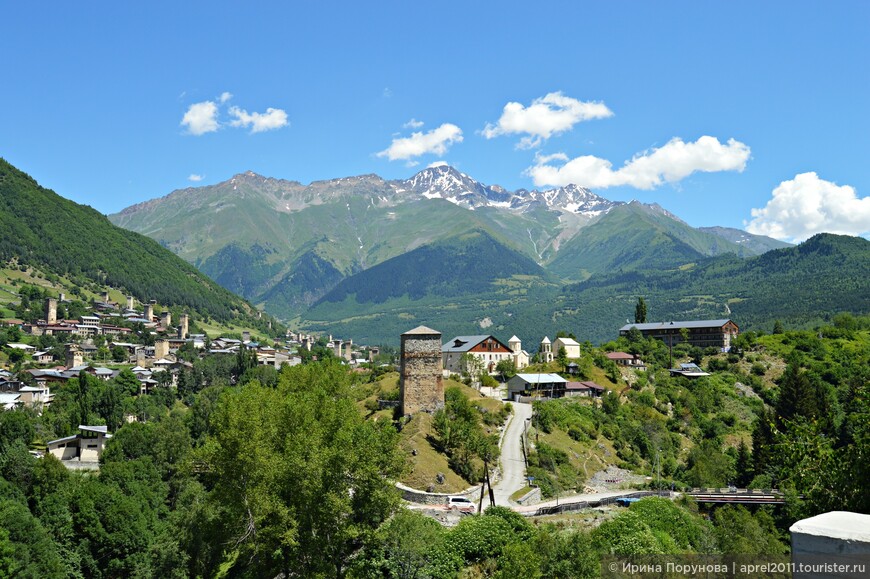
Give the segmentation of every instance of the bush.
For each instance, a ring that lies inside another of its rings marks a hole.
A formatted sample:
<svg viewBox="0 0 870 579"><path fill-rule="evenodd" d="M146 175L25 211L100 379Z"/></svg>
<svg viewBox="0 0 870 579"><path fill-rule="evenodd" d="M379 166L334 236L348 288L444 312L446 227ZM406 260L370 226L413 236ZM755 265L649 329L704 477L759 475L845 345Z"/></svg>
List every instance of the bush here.
<svg viewBox="0 0 870 579"><path fill-rule="evenodd" d="M466 562L477 562L489 558L498 557L505 545L516 540L513 529L512 524L500 516L484 516L475 517L464 517L459 523L447 536L446 545L450 551L460 554Z"/></svg>

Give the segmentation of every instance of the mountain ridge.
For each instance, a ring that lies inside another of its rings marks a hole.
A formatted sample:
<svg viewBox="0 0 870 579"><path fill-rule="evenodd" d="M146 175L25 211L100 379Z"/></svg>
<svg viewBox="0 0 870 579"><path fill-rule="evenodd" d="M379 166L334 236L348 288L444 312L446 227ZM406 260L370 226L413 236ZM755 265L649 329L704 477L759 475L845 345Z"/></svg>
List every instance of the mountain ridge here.
<svg viewBox="0 0 870 579"><path fill-rule="evenodd" d="M498 185L485 185L454 168L444 165L423 169L408 179L386 180L374 174L315 181L305 186L297 181L269 178L247 170L215 185L187 188L128 208L109 217L115 224L149 235L226 286L284 319L292 318L319 299L345 278L421 246L480 228L529 257L568 280L575 281L617 265L636 267L650 262L643 255L649 247L628 248L636 257L601 256L586 264L566 256L573 252L586 256L582 233L592 226L601 231L604 224L617 221L607 216L642 206L660 222L621 224L626 231L641 227L670 230L671 235L658 235L657 242L664 249L655 261L672 268L705 256L732 251L740 255L752 255L767 245L742 246L717 231L705 232L692 228L660 205L608 200L585 188L573 185L544 190L509 191ZM607 251L613 253L621 247L620 231L611 231ZM622 237L646 240L655 233ZM243 271L252 279L241 280Z"/></svg>

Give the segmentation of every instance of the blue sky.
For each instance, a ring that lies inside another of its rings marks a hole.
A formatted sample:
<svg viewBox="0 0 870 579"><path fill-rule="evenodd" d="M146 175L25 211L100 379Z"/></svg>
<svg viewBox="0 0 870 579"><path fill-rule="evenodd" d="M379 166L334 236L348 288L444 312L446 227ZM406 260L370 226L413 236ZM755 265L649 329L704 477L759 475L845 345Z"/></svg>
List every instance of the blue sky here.
<svg viewBox="0 0 870 579"><path fill-rule="evenodd" d="M0 104L0 155L60 194L106 213L189 186L216 183L244 171L306 182L366 173L404 179L434 162L447 162L480 181L510 188L546 188L574 181L610 199L657 202L695 226L725 225L798 241L820 230L865 235L870 231L870 34L870 3L858 0L837 2L464 2L285 2L6 3L0 49L5 56Z"/></svg>

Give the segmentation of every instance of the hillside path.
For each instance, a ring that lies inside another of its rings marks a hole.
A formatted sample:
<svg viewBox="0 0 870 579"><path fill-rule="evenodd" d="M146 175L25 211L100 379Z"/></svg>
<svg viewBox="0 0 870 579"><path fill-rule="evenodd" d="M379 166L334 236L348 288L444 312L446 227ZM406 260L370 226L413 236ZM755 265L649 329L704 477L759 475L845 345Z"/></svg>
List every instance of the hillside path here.
<svg viewBox="0 0 870 579"><path fill-rule="evenodd" d="M527 482L525 471L525 462L521 445L521 438L527 421L532 415L532 405L513 401L512 405L514 410L502 439L500 463L502 476L499 482L493 487L496 505L511 507L510 496L518 490L526 486Z"/></svg>

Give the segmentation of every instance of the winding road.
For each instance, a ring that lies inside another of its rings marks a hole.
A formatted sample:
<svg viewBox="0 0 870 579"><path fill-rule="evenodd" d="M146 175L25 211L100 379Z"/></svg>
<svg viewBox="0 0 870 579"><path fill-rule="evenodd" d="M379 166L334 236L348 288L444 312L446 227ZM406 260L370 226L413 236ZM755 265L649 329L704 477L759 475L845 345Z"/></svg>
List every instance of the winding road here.
<svg viewBox="0 0 870 579"><path fill-rule="evenodd" d="M500 464L502 477L493 488L496 505L509 507L513 506L510 500L511 495L527 485L527 480L525 474L525 461L522 448L522 435L528 419L532 416L532 404L514 402L512 415L502 439Z"/></svg>

